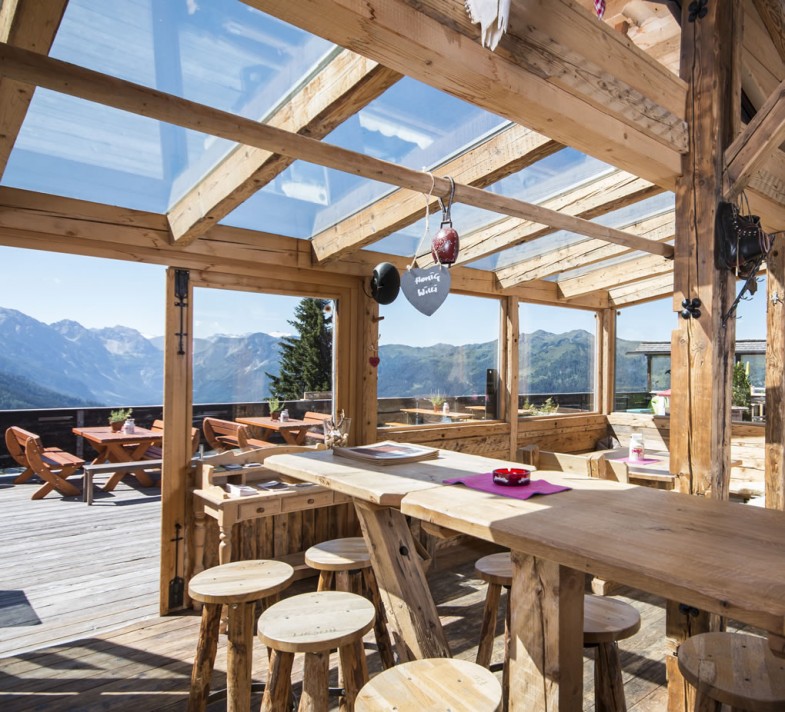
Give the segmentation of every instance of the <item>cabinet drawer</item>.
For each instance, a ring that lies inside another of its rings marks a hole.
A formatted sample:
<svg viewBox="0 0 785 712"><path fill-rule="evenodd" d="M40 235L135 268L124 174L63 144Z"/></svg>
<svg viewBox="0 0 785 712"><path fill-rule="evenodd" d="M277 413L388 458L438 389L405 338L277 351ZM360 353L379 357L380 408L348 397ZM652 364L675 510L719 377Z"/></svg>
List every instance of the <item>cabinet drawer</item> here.
<svg viewBox="0 0 785 712"><path fill-rule="evenodd" d="M237 521L258 517L262 517L277 514L281 512L281 499L277 497L270 497L262 502L250 502L239 505Z"/></svg>
<svg viewBox="0 0 785 712"><path fill-rule="evenodd" d="M333 492L329 490L318 490L313 492L300 494L284 498L281 503L281 511L285 513L295 511L326 506L333 504L334 499Z"/></svg>

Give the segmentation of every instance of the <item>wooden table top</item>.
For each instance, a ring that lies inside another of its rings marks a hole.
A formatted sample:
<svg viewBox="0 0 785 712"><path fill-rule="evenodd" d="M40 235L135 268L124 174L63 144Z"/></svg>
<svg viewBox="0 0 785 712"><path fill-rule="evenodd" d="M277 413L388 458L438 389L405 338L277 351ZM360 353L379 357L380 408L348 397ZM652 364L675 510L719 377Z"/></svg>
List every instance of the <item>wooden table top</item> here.
<svg viewBox="0 0 785 712"><path fill-rule="evenodd" d="M441 451L438 458L413 463L390 465L377 465L335 455L330 449L306 454L270 455L265 460L265 466L280 473L325 486L352 497L384 506L398 507L403 497L410 492L441 485L443 480L469 473L474 474L487 471L493 467L509 466L508 462L455 452Z"/></svg>
<svg viewBox="0 0 785 712"><path fill-rule="evenodd" d="M160 430L152 430L136 425L133 433L126 433L122 431L113 431L111 426L96 426L94 427L76 427L72 428L72 432L76 435L80 436L92 442L104 444L109 443L138 443L144 441L152 441L161 440L164 433Z"/></svg>
<svg viewBox="0 0 785 712"><path fill-rule="evenodd" d="M269 417L239 417L235 420L242 424L264 428L276 431L291 429L309 428L317 424L313 421L308 421L290 418L285 421L279 419L275 420Z"/></svg>
<svg viewBox="0 0 785 712"><path fill-rule="evenodd" d="M572 487L570 491L522 500L483 493L460 486L440 486L444 479L518 464L443 450L438 459L406 464L379 466L335 456L330 450L312 453L271 456L264 462L270 469L327 487L359 499L401 509L402 513L447 528L541 557L709 611L717 612L781 635L785 632L785 578L782 574L785 557L785 513L561 472L537 471L537 477Z"/></svg>
<svg viewBox="0 0 785 712"><path fill-rule="evenodd" d="M515 549L709 611L722 614L781 635L785 629L785 578L782 574L785 557L785 513L650 488L550 471L538 471L536 476L573 487L571 491L523 500L496 496L457 486L434 488L410 493L402 500L401 512L428 522Z"/></svg>

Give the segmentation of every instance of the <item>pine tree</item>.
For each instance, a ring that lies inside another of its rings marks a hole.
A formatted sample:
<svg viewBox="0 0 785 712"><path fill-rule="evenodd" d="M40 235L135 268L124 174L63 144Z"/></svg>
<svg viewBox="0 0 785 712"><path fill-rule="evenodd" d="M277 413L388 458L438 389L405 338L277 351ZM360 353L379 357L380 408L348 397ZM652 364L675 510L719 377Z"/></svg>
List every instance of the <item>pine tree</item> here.
<svg viewBox="0 0 785 712"><path fill-rule="evenodd" d="M280 343L281 358L279 375L266 374L270 380L271 393L282 399L301 399L305 391L332 391L332 318L325 315L325 307L331 302L322 299L305 298L295 308L295 319L287 321L296 331L298 335L283 337Z"/></svg>

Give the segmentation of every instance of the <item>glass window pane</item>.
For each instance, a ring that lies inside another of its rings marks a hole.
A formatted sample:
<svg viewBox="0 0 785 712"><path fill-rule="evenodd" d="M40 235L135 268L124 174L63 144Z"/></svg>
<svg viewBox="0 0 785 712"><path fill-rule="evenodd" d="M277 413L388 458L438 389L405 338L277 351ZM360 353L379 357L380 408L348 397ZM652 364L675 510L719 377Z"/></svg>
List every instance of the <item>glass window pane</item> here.
<svg viewBox="0 0 785 712"><path fill-rule="evenodd" d="M595 353L596 319L594 312L550 306L521 303L519 309L519 412L522 417L595 411Z"/></svg>
<svg viewBox="0 0 785 712"><path fill-rule="evenodd" d="M378 424L380 428L421 424L425 425L457 423L495 417L496 409L486 400L486 386L489 374L495 387L498 368L499 300L450 294L440 308L429 318L421 314L401 295L393 304L379 308L384 320L379 325L380 332L378 353L372 353L368 358L378 357Z"/></svg>

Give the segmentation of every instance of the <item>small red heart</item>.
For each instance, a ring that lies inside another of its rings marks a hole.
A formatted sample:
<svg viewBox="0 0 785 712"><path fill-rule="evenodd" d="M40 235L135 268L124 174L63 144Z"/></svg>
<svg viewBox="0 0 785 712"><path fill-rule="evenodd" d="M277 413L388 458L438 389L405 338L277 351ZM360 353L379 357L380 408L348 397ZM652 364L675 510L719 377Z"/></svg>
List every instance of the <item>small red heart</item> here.
<svg viewBox="0 0 785 712"><path fill-rule="evenodd" d="M373 368L377 367L380 361L380 360L378 356L371 356L373 357L369 357L369 363Z"/></svg>

